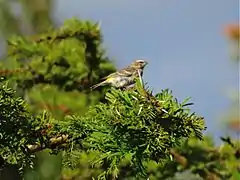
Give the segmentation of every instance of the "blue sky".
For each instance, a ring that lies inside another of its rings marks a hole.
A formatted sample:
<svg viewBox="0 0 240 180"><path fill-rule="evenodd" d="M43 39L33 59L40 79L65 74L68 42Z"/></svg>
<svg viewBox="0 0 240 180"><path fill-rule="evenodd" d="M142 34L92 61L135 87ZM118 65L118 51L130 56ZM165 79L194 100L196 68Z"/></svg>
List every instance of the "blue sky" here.
<svg viewBox="0 0 240 180"><path fill-rule="evenodd" d="M60 21L74 16L79 18L90 19L97 21L101 21L104 38L104 44L110 57L114 59L117 67L121 68L129 64L134 58L143 58L148 59L149 65L145 70L144 79L155 92L159 92L161 89L168 88L172 90L174 95L181 100L186 97L190 96L195 105L191 108L200 115L205 117L208 128L208 132L212 133L217 137L222 131L221 121L221 116L232 103L227 96L227 90L234 88L238 88L238 67L230 61L229 46L227 39L223 36L223 28L226 24L238 22L238 11L239 5L237 0L225 1L227 0L203 0L199 1L185 0L153 0L149 1L139 0L123 0L119 1L103 0L99 1L93 0L56 0L55 12L54 16Z"/></svg>
<svg viewBox="0 0 240 180"><path fill-rule="evenodd" d="M230 60L229 47L228 41L223 34L223 28L226 24L238 22L238 11L239 7L238 0L203 0L199 1L185 0L153 0L149 1L141 0L123 0L119 1L105 0L98 1L96 0L56 0L55 12L54 16L60 21L74 16L79 18L90 19L97 21L101 20L104 39L104 44L110 57L114 59L117 67L121 68L129 64L133 59L140 58L148 59L149 65L145 70L144 79L153 90L157 92L164 88L170 88L175 96L181 100L186 97L190 96L195 105L191 108L200 115L205 117L209 132L213 133L216 137L222 132L221 120L221 116L226 110L230 106L231 102L227 96L227 91L233 88L238 89L238 67Z"/></svg>

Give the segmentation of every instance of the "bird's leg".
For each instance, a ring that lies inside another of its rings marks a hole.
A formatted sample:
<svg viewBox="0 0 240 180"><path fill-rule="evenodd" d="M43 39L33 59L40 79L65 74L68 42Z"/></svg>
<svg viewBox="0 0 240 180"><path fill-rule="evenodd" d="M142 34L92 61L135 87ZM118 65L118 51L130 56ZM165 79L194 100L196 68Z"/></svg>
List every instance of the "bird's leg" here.
<svg viewBox="0 0 240 180"><path fill-rule="evenodd" d="M126 87L119 87L120 90L125 91L126 89Z"/></svg>
<svg viewBox="0 0 240 180"><path fill-rule="evenodd" d="M133 84L128 86L127 85L126 90L133 89L135 84Z"/></svg>

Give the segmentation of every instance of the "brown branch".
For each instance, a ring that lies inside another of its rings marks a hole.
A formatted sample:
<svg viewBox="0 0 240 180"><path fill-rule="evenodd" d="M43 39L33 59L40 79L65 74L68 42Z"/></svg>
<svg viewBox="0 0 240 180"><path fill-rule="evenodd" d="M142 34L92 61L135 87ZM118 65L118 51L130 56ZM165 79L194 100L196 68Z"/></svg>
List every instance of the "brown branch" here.
<svg viewBox="0 0 240 180"><path fill-rule="evenodd" d="M49 148L52 149L52 148L57 146L62 145L67 142L68 139L68 135L60 135L62 136L54 137L50 139L48 144L39 144L27 145L27 147L29 150L29 152L33 153L41 150Z"/></svg>
<svg viewBox="0 0 240 180"><path fill-rule="evenodd" d="M23 68L19 68L17 69L11 69L13 70L7 69L0 69L0 74L1 76L5 76L14 75L14 74L26 72L27 69Z"/></svg>
<svg viewBox="0 0 240 180"><path fill-rule="evenodd" d="M184 168L187 167L188 162L186 158L178 153L172 149L171 148L170 153L174 158L176 161L177 162L183 166Z"/></svg>
<svg viewBox="0 0 240 180"><path fill-rule="evenodd" d="M217 174L210 172L206 172L206 173L203 177L205 178L203 179L210 180L220 180L220 179L217 175Z"/></svg>
<svg viewBox="0 0 240 180"><path fill-rule="evenodd" d="M48 103L42 103L44 104L40 104L39 107L39 108L44 109L51 110L49 111L60 110L62 113L67 114L71 114L72 112L72 110L65 105L64 104L56 105L52 105Z"/></svg>

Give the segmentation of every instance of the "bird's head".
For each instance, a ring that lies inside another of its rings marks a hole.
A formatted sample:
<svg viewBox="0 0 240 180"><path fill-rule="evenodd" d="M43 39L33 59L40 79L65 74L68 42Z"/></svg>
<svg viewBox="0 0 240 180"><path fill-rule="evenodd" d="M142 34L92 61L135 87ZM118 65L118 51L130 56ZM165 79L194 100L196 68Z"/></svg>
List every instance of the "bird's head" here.
<svg viewBox="0 0 240 180"><path fill-rule="evenodd" d="M135 60L132 64L132 66L136 68L137 69L142 69L149 63L145 60L139 59L137 60Z"/></svg>

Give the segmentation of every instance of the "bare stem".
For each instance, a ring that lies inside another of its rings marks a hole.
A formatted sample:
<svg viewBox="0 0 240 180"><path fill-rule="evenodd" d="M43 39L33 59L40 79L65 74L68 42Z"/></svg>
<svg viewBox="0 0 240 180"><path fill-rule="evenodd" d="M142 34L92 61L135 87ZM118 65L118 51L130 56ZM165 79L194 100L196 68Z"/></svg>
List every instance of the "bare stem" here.
<svg viewBox="0 0 240 180"><path fill-rule="evenodd" d="M142 77L140 71L141 70L138 70L138 74L140 81L142 87L144 87Z"/></svg>

